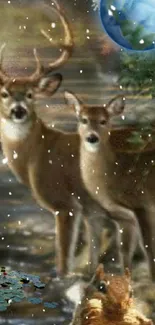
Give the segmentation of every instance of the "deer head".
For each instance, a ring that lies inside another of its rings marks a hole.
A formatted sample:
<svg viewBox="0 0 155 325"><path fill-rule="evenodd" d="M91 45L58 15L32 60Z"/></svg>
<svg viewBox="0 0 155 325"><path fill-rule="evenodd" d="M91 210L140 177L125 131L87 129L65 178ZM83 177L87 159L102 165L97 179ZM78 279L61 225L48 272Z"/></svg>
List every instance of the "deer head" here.
<svg viewBox="0 0 155 325"><path fill-rule="evenodd" d="M125 102L123 96L118 96L113 99L106 105L100 106L90 105L86 105L76 96L70 92L65 92L65 98L68 104L72 106L75 110L78 121L78 129L81 139L82 143L84 144L87 151L94 152L98 151L101 143L106 143L107 139L109 135L110 122L111 118L122 113L125 106Z"/></svg>
<svg viewBox="0 0 155 325"><path fill-rule="evenodd" d="M36 68L35 72L31 75L27 77L19 77L17 78L9 77L2 67L2 61L5 45L5 44L1 47L0 56L0 100L1 107L0 112L2 118L10 120L14 123L25 123L28 119L35 114L34 109L34 105L36 97L51 96L59 87L61 83L62 79L61 74L56 73L51 75L52 72L63 65L68 60L72 53L73 47L73 39L70 27L67 19L64 14L63 10L58 4L55 0L53 0L54 6L50 7L45 4L45 9L49 14L49 10L56 12L59 16L61 21L64 28L65 36L64 44L62 46L63 48L60 57L46 67L42 65L37 54L36 48L34 50L34 54L36 62ZM51 39L49 35L42 29L41 32L52 44L57 45Z"/></svg>

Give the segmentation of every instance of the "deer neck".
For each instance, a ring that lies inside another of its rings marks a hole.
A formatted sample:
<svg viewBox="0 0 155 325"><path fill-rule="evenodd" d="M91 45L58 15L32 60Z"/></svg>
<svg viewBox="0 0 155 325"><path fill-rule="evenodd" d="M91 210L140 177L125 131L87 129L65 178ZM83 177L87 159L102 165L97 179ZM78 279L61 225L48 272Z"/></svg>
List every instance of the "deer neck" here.
<svg viewBox="0 0 155 325"><path fill-rule="evenodd" d="M37 155L38 142L40 143L43 125L41 121L37 119L31 120L25 124L14 124L12 121L1 118L1 126L0 124L1 132L1 140L3 153L6 161L16 177L24 183L28 183L28 165L31 158L32 160L33 155Z"/></svg>
<svg viewBox="0 0 155 325"><path fill-rule="evenodd" d="M0 120L1 128L1 135L2 139L7 141L11 143L18 143L24 141L29 135L31 131L32 127L35 123L35 120L31 120L24 124L16 123L16 124L12 121L3 117L2 116Z"/></svg>
<svg viewBox="0 0 155 325"><path fill-rule="evenodd" d="M80 155L80 162L81 172L82 178L86 188L93 198L95 198L102 206L103 202L103 196L105 201L106 200L108 205L109 200L106 197L107 190L108 190L115 161L115 156L112 151L109 143L105 145L100 145L100 148L95 152L91 152L86 150L86 147L82 145L81 148Z"/></svg>
<svg viewBox="0 0 155 325"><path fill-rule="evenodd" d="M86 148L85 144L81 144L80 157L81 155L81 166L82 170L89 171L87 172L94 170L94 175L98 174L104 174L109 170L110 166L112 167L115 160L115 155L112 150L110 143L106 143L108 144L100 144L100 146L97 151L90 151Z"/></svg>

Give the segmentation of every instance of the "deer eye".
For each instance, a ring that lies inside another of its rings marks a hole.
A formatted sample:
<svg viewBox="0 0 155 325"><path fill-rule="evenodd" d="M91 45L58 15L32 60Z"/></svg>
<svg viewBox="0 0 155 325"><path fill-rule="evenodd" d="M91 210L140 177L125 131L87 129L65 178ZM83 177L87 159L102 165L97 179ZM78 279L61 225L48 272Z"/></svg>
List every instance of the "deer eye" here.
<svg viewBox="0 0 155 325"><path fill-rule="evenodd" d="M103 125L101 126L105 125L106 121L105 120L101 120L100 123L100 125Z"/></svg>
<svg viewBox="0 0 155 325"><path fill-rule="evenodd" d="M87 118L81 118L81 120L80 120L82 124L87 124L88 122Z"/></svg>
<svg viewBox="0 0 155 325"><path fill-rule="evenodd" d="M9 97L9 93L5 91L2 91L1 93L1 97L4 98L4 99Z"/></svg>
<svg viewBox="0 0 155 325"><path fill-rule="evenodd" d="M107 287L105 282L103 281L102 280L99 284L98 289L98 291L102 292L103 294L107 293Z"/></svg>
<svg viewBox="0 0 155 325"><path fill-rule="evenodd" d="M33 93L32 92L28 92L26 95L26 96L28 99L32 99L33 97Z"/></svg>

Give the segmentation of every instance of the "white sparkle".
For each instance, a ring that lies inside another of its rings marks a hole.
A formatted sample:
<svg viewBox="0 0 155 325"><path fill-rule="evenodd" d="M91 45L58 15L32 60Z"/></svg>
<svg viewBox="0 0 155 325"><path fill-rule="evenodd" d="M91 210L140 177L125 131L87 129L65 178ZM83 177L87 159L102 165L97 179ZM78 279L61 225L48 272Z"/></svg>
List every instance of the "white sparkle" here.
<svg viewBox="0 0 155 325"><path fill-rule="evenodd" d="M56 27L56 23L52 23L51 26L53 29Z"/></svg>
<svg viewBox="0 0 155 325"><path fill-rule="evenodd" d="M13 158L16 159L18 158L18 153L17 155L16 151L14 151Z"/></svg>
<svg viewBox="0 0 155 325"><path fill-rule="evenodd" d="M117 8L113 5L110 6L113 11L117 10L115 9Z"/></svg>
<svg viewBox="0 0 155 325"><path fill-rule="evenodd" d="M113 16L113 13L109 8L108 13L109 16Z"/></svg>
<svg viewBox="0 0 155 325"><path fill-rule="evenodd" d="M3 160L2 158L2 163L5 164L9 163L8 162L8 158L4 158Z"/></svg>

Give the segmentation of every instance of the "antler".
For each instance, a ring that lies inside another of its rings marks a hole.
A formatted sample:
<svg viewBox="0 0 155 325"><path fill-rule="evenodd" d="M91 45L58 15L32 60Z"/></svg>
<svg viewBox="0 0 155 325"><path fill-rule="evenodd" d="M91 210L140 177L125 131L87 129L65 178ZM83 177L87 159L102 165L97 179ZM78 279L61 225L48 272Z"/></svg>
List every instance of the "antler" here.
<svg viewBox="0 0 155 325"><path fill-rule="evenodd" d="M4 72L2 66L3 62L3 58L4 50L6 46L6 42L5 44L4 42L0 48L0 80L5 81L9 78L6 73L5 70Z"/></svg>
<svg viewBox="0 0 155 325"><path fill-rule="evenodd" d="M72 33L68 20L65 15L63 10L59 5L56 0L52 0L55 6L50 7L46 4L44 4L44 8L48 16L50 12L49 8L50 9L58 14L64 28L65 39L63 44L62 45L63 50L59 58L54 61L54 62L50 63L48 67L44 67L39 58L37 54L37 50L35 49L33 50L36 63L36 69L34 73L29 77L30 82L35 82L39 81L41 77L48 74L54 70L65 64L65 62L69 59L72 54L73 49L74 45ZM4 48L5 48L6 44L5 43L1 46L0 51L0 79L5 82L9 79L9 77L3 69L2 66ZM41 28L41 33L56 47L57 43L53 41L49 35L42 29Z"/></svg>
<svg viewBox="0 0 155 325"><path fill-rule="evenodd" d="M37 54L37 52L35 48L34 50L34 54L37 65L36 70L30 78L34 81L40 79L40 76L45 74L45 75L65 64L68 60L72 54L73 49L74 45L72 32L67 18L66 17L63 10L59 5L56 0L52 0L55 6L52 6L51 10L55 12L58 14L64 28L65 39L64 40L64 44L62 44L63 49L61 54L59 58L54 61L55 62L50 63L48 67L44 67L41 63ZM58 44L57 43L53 41L49 34L42 29L41 28L41 32L54 46ZM44 8L46 11L49 16L49 6L45 4L44 3Z"/></svg>

